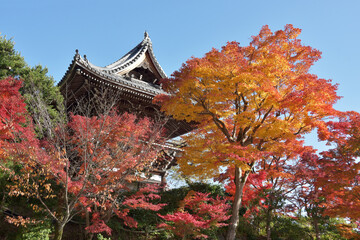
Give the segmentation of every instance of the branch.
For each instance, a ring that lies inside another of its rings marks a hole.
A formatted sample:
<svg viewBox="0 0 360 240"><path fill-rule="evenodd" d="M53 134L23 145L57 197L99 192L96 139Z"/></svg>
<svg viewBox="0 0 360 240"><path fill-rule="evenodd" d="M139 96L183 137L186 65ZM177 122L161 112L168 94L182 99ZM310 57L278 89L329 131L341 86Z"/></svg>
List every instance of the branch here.
<svg viewBox="0 0 360 240"><path fill-rule="evenodd" d="M215 113L212 112L208 109L203 101L201 101L201 104L204 109L207 112L203 112L202 114L206 114L211 116L213 120L213 121L217 127L221 130L227 139L230 143L234 142L234 140L228 131L224 123L219 119L218 118Z"/></svg>

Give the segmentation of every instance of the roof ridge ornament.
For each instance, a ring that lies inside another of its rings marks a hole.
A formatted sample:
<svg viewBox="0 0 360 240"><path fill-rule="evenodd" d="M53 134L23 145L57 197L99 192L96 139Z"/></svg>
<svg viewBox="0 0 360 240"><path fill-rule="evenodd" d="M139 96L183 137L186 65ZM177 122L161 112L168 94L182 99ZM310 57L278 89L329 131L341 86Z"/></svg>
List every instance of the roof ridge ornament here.
<svg viewBox="0 0 360 240"><path fill-rule="evenodd" d="M147 31L145 29L144 35L144 39L149 38L149 35Z"/></svg>
<svg viewBox="0 0 360 240"><path fill-rule="evenodd" d="M80 58L79 50L77 49L75 50L75 54L74 58L75 60L79 60Z"/></svg>

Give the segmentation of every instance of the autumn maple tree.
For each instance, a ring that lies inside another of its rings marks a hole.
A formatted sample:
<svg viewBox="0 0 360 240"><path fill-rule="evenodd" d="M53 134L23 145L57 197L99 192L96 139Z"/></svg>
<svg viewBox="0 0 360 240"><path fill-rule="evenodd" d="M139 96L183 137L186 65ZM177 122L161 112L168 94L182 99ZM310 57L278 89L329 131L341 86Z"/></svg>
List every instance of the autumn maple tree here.
<svg viewBox="0 0 360 240"><path fill-rule="evenodd" d="M91 118L77 115L71 116L71 119L67 125L56 130L53 138L41 142L37 151L30 156L32 161L26 163L31 167L40 166L37 171L29 173L29 169L24 168L24 175L29 177L13 177L17 184L11 188L10 194L15 195L20 194L38 199L39 203L36 207L36 211L44 211L56 221L55 230L56 238L61 239L63 228L74 216L82 212L92 212L95 205L99 212L92 217L93 224L88 226L87 230L102 229L109 232L105 224L115 212L120 218L130 221L127 215L129 211L124 206L144 208L150 204L139 198L131 205L129 199L120 202L119 198L124 191L129 189L129 185L135 181L141 181L141 173L150 170L151 162L156 159L158 149L152 145L158 140L159 132L152 132L151 123L148 119L137 119L134 115L126 114L120 115L112 111L106 115ZM50 209L45 199L55 198L52 185L61 187L56 196L57 202L57 209ZM38 181L44 177L50 181ZM96 224L103 228L95 228Z"/></svg>
<svg viewBox="0 0 360 240"><path fill-rule="evenodd" d="M163 87L171 94L160 96L155 101L162 102L162 110L176 119L187 121L196 124L196 130L184 137L187 143L183 157L178 161L183 173L188 175L192 174L206 178L217 176L223 168L233 168L234 180L236 188L235 192L231 218L228 230L227 239L235 239L235 234L238 223L243 190L248 177L257 162L273 155L281 156L283 149L288 149L293 144L297 145L303 135L316 128L325 129L325 118L336 114L333 105L339 98L336 94L337 87L328 80L322 79L309 72L310 67L320 58L321 52L311 47L303 45L298 37L301 30L290 25L286 25L284 30L273 32L267 26L263 27L258 35L253 37L249 45L244 47L236 42L229 42L219 50L213 49L201 58L191 58L182 66L180 70L173 73L172 77L163 81Z"/></svg>
<svg viewBox="0 0 360 240"><path fill-rule="evenodd" d="M162 207L152 201L159 198L153 186L144 188L132 195L125 197L123 193L132 189L131 184L147 179L145 174L150 174L152 164L161 148L161 142L162 124L156 124L147 118L138 118L134 115L126 113L120 114L111 109L97 116L89 117L71 114L68 122L58 122L47 137L40 140L36 138L33 121L25 109L25 103L19 92L22 82L11 78L0 81L0 150L1 170L8 172L11 182L7 187L9 195L13 197L25 197L32 200L31 205L34 211L43 213L53 221L55 228L54 239L61 239L64 227L75 215L83 214L92 219L93 223L88 223L87 229L90 240L91 234L103 231L110 233L111 229L106 226L106 222L115 215L124 220L127 224L135 227L137 222L128 215L130 209L142 208L157 211ZM8 221L17 224L24 224L29 220L21 216L8 217ZM10 162L20 167L16 173L6 166ZM42 114L47 114L47 108L38 111Z"/></svg>
<svg viewBox="0 0 360 240"><path fill-rule="evenodd" d="M337 121L330 121L327 123L328 131L320 136L329 143L333 148L323 152L317 157L322 174L315 175L314 180L314 185L323 191L322 197L324 200L320 205L323 210L323 214L332 217L336 217L347 218L356 225L355 229L360 230L360 197L359 192L360 168L360 164L358 160L360 143L360 114L355 111L341 113ZM358 234L355 239L359 238Z"/></svg>
<svg viewBox="0 0 360 240"><path fill-rule="evenodd" d="M343 112L338 114L338 119L326 123L327 131L320 130L319 135L322 140L326 140L329 146L328 150L318 153L313 150L304 153L298 161L292 166L294 178L292 179L295 190L289 200L297 205L297 209L306 213L314 227L316 239L320 239L324 233L320 228L330 217L337 218L346 218L354 224L358 224L359 220L360 205L358 192L359 173L360 167L357 159L359 155L359 129L360 117L359 113L353 112ZM345 232L346 224L341 225L337 224L342 234L347 231L346 235L353 234L350 238L359 237L353 231L350 226Z"/></svg>

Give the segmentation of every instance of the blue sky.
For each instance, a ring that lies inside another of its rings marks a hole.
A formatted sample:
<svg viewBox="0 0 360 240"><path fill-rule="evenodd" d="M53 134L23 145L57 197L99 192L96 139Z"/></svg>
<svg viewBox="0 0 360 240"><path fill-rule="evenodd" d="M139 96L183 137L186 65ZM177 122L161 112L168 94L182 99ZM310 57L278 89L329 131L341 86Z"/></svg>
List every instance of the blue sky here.
<svg viewBox="0 0 360 240"><path fill-rule="evenodd" d="M153 43L155 55L165 71L169 75L191 56L201 57L213 47L219 48L228 41L237 41L244 45L248 44L252 35L257 35L262 26L267 24L274 32L289 23L303 30L300 38L304 43L323 51L322 59L312 68L312 72L323 78L330 79L339 84L339 94L344 98L335 106L341 110L351 110L360 111L360 79L359 75L360 37L360 1L354 0L337 1L333 0L265 0L261 1L225 0L220 1L208 0L184 0L180 1L168 0L109 1L105 0L69 1L16 0L8 1L3 0L0 4L0 33L14 39L16 50L22 54L29 65L41 64L48 67L49 73L57 81L61 80L75 53L75 49L79 49L80 54L86 54L89 60L96 65L103 66L113 62L119 58L142 40L144 31L148 31Z"/></svg>

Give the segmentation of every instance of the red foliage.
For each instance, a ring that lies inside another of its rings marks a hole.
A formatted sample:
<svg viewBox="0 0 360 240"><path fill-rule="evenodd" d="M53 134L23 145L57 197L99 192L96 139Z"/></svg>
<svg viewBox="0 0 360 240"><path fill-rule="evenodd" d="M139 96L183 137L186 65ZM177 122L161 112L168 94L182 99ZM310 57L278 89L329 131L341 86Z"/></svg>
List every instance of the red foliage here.
<svg viewBox="0 0 360 240"><path fill-rule="evenodd" d="M360 114L355 112L339 113L338 121L331 121L327 122L325 127L319 131L320 138L327 141L328 145L334 147L317 155L313 150L303 154L301 158L296 165L292 166L294 175L293 184L296 189L292 196L294 201L297 205L297 209L305 209L309 216L313 218L318 218L326 216L348 218L355 223L360 220L360 199L358 193L360 189L358 184L360 180L359 174L360 166L358 159L359 155L360 137Z"/></svg>
<svg viewBox="0 0 360 240"><path fill-rule="evenodd" d="M53 129L54 135L40 141L35 138L31 119L28 115L22 98L19 92L22 81L10 78L0 81L0 159L5 162L8 156L12 156L11 160L21 165L20 173L11 175L12 183L9 189L12 196L24 196L30 198L37 198L41 204L33 208L45 212L56 221L64 225L75 215L83 209L92 213L92 225L87 227L90 232L99 232L104 231L110 234L110 230L105 223L106 215L114 211L125 220L129 226L137 226L127 215L129 210L124 210L120 213L119 209L128 208L132 209L141 208L157 211L163 206L151 202L159 198L153 187L146 187L134 195L129 197L123 202L118 200L132 181L141 181L140 173L151 166L151 162L155 160L162 142L160 137L161 127L157 128L148 118L139 119L135 116L127 113L120 115L113 111L108 114L90 118L77 115L70 115L70 121ZM56 207L56 211L46 204L45 199L58 197L58 203L61 207ZM54 194L53 185L57 185L58 192ZM64 212L58 212L61 208Z"/></svg>
<svg viewBox="0 0 360 240"><path fill-rule="evenodd" d="M117 216L124 221L124 224L129 227L133 228L137 228L137 224L138 224L132 217L128 216L128 214L130 210L126 208L121 211L116 209L114 211Z"/></svg>
<svg viewBox="0 0 360 240"><path fill-rule="evenodd" d="M323 198L324 194L323 189L316 184L319 179L326 177L326 173L322 167L322 162L320 158L313 152L308 152L303 154L299 160L296 165L292 166L294 177L292 180L292 187L295 189L291 197L292 202L295 204L292 208L294 210L298 210L302 209L306 211L309 217L313 218L322 216L323 210L320 206L321 202L323 202Z"/></svg>
<svg viewBox="0 0 360 240"><path fill-rule="evenodd" d="M20 125L26 123L26 112L25 105L19 92L22 82L10 77L6 79L0 80L0 90L1 88L0 95L0 139L3 140L13 139L10 135L12 131L20 132L24 128Z"/></svg>
<svg viewBox="0 0 360 240"><path fill-rule="evenodd" d="M105 225L104 219L113 211L128 227L137 227L137 222L128 215L130 209L136 209L138 208L159 211L164 204L157 204L152 201L161 198L156 194L158 190L156 185L143 187L137 192L121 201L119 196L128 190L128 184L134 181L141 181L143 180L138 173L149 167L152 161L156 159L158 151L157 147L153 143L159 143L160 131L153 131L152 127L152 123L148 118L138 119L134 115L128 114L119 115L112 111L109 115L103 115L96 117L89 118L81 116L71 116L71 120L68 126L72 134L68 136L69 143L73 148L78 160L81 164L77 174L83 178L72 179L68 179L69 193L80 195L83 197L79 202L84 207L96 205L96 213L102 217L94 219L92 231L98 231L95 229L102 229Z"/></svg>
<svg viewBox="0 0 360 240"><path fill-rule="evenodd" d="M147 185L146 187L142 188L137 192L124 200L122 204L132 209L136 209L138 208L155 211L159 211L162 207L166 205L167 204L155 204L151 202L154 200L159 200L161 197L157 194L156 194L159 190L158 186L154 185Z"/></svg>
<svg viewBox="0 0 360 240"><path fill-rule="evenodd" d="M99 215L98 213L94 213L92 217L92 225L89 225L91 226L84 228L90 233L98 233L105 232L109 235L111 235L111 228L108 227L103 220L101 220Z"/></svg>
<svg viewBox="0 0 360 240"><path fill-rule="evenodd" d="M202 229L209 229L209 228L225 226L228 224L224 223L230 218L228 212L230 205L225 203L226 199L221 199L218 197L215 199L211 198L208 194L190 191L181 203L181 207L173 214L168 214L164 216L158 214L160 217L169 222L160 224L159 227L165 228L173 232L175 235L183 237L186 236L191 236L195 238L207 238L207 235L202 233Z"/></svg>
<svg viewBox="0 0 360 240"><path fill-rule="evenodd" d="M0 146L2 150L10 147L2 146L10 143L19 142L23 140L30 141L30 142L35 140L32 125L28 114L22 97L19 92L23 81L10 77L0 81Z"/></svg>
<svg viewBox="0 0 360 240"><path fill-rule="evenodd" d="M360 199L358 194L360 189L359 184L360 178L359 174L360 170L360 165L358 158L360 155L360 114L356 112L344 112L339 117L339 121L328 122L327 125L329 134L327 134L326 139L329 145L335 145L335 148L321 153L321 168L323 175L317 176L315 184L323 190L326 201L322 206L326 208L325 214L335 217L348 217L354 222L360 221Z"/></svg>
<svg viewBox="0 0 360 240"><path fill-rule="evenodd" d="M125 225L131 228L137 228L138 224L136 220L129 215L130 209L144 209L154 211L158 211L167 204L159 204L153 201L159 200L160 196L157 194L160 188L155 184L151 185L148 185L142 188L138 191L131 195L125 198L121 203L119 198L115 204L119 207L113 208L110 206L115 203L107 201L102 204L102 209L99 209L98 212L93 213L92 224L91 232L98 233L106 230L101 230L106 228L105 221L101 219L102 215L106 216L109 213L105 210L106 208L110 211L113 211L117 216L119 218L123 221Z"/></svg>

